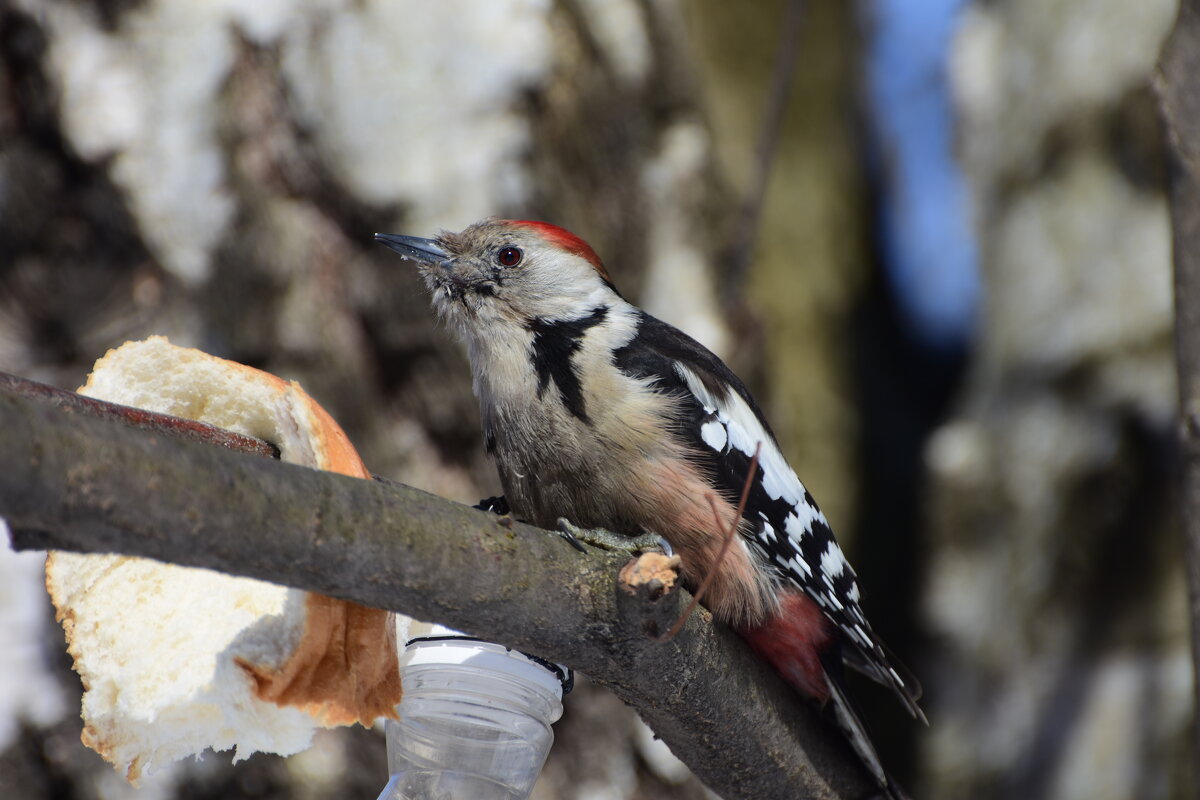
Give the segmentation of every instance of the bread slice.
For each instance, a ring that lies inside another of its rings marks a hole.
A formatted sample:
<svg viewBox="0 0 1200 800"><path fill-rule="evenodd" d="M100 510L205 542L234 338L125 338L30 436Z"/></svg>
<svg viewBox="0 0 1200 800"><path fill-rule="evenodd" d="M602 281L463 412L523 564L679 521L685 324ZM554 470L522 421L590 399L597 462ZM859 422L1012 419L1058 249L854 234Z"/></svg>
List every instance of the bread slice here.
<svg viewBox="0 0 1200 800"><path fill-rule="evenodd" d="M236 749L235 761L260 751L289 755L308 747L315 727L373 722L379 716L392 716L401 694L392 615L384 611L255 580L124 556L103 556L53 552L46 559L46 583L84 687L82 740L132 780L165 764L206 749ZM342 429L296 383L192 349L174 346L161 336L115 348L98 361L80 394L212 424L274 443L285 461L365 478L370 476Z"/></svg>

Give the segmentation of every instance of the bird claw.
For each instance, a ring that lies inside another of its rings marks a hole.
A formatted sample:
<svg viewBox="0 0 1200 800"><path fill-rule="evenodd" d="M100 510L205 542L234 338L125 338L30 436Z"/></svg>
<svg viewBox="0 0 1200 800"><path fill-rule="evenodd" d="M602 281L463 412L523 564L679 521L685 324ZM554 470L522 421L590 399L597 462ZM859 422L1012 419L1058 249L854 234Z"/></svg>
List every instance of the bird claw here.
<svg viewBox="0 0 1200 800"><path fill-rule="evenodd" d="M673 555L673 551L667 541L655 533L648 533L638 536L629 536L616 533L603 528L584 528L575 525L565 518L560 517L556 524L556 531L573 547L581 552L586 552L585 543L604 550L619 552L641 553L660 548L668 556Z"/></svg>
<svg viewBox="0 0 1200 800"><path fill-rule="evenodd" d="M584 529L578 528L564 518L559 518L557 522L556 532L575 549L582 553L586 553L586 549L577 534L583 534L592 532Z"/></svg>

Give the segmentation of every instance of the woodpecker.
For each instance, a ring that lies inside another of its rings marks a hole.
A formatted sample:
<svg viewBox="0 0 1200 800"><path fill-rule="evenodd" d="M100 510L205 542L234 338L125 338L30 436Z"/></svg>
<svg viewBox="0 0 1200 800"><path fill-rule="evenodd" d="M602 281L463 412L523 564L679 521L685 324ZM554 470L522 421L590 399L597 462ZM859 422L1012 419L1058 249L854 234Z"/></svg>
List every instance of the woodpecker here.
<svg viewBox="0 0 1200 800"><path fill-rule="evenodd" d="M526 220L489 219L433 239L377 233L375 239L416 263L432 295L434 309L466 344L481 413L486 449L496 462L507 505L516 516L549 529L562 517L575 525L637 536L653 532L663 537L681 558L681 578L690 589L715 572L704 602L716 618L730 625L797 690L827 708L879 785L892 797L903 796L883 767L843 684L843 663L890 688L913 716L924 721L917 684L890 656L863 614L856 577L818 506L784 458L766 420L741 380L715 355L687 335L627 302L618 292L596 252L579 237L553 224ZM760 451L742 515L735 519L756 448ZM722 559L723 534L736 523L737 537Z"/></svg>

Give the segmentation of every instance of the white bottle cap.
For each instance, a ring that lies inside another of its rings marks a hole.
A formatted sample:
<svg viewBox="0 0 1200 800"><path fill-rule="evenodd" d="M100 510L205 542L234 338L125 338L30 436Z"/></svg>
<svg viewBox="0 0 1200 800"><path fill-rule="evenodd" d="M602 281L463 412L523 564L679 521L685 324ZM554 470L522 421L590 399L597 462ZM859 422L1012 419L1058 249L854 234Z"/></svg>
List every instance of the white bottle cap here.
<svg viewBox="0 0 1200 800"><path fill-rule="evenodd" d="M400 658L400 667L428 664L461 664L497 672L540 687L560 698L572 688L573 676L569 668L497 644L472 637L450 628L435 624L420 632L410 629L410 638ZM425 625L413 625L414 629L425 628Z"/></svg>

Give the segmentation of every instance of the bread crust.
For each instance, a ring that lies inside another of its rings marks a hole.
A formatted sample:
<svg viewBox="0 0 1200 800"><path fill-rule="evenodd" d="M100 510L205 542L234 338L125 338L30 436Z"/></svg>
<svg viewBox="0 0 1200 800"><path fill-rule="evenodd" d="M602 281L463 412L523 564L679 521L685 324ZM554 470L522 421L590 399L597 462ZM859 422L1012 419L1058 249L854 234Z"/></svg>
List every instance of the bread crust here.
<svg viewBox="0 0 1200 800"><path fill-rule="evenodd" d="M135 781L144 769L203 750L237 747L239 759L257 750L287 754L307 746L313 724L328 727L392 716L401 696L393 615L343 600L234 577L124 556L89 556L50 552L46 561L46 584L85 690L83 741ZM346 435L329 414L296 384L262 371L155 337L114 348L97 362L80 394L205 422L266 440L279 447L283 460L366 479L371 476ZM181 669L179 689L168 668L175 656L154 650L170 645L172 629L191 624L196 628L182 633L181 648L198 645L210 632L215 654L186 652L196 671L211 670L211 674L189 674L190 665ZM288 710L271 715L255 703ZM148 630L156 632L147 642L137 641ZM178 596L188 590L203 597ZM179 619L161 620L163 614L177 615Z"/></svg>

